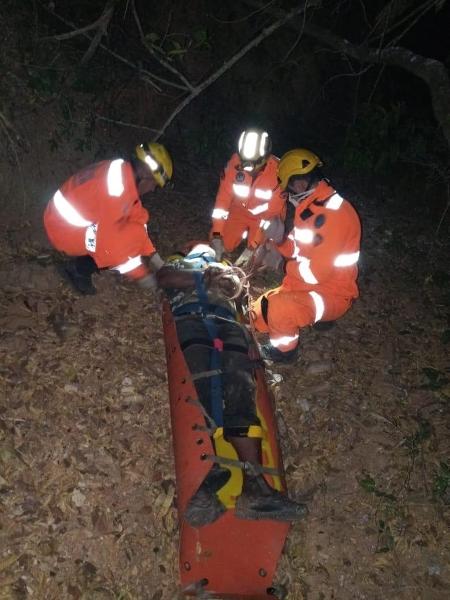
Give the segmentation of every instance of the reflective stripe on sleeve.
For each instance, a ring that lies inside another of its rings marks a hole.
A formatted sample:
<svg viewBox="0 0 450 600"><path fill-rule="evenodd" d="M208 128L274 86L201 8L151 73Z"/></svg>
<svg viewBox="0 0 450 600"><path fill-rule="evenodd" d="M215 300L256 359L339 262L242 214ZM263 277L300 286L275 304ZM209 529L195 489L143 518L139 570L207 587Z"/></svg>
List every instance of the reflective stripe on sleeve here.
<svg viewBox="0 0 450 600"><path fill-rule="evenodd" d="M215 219L220 219L225 220L227 219L229 215L229 211L223 210L225 209L215 208L212 213L212 218Z"/></svg>
<svg viewBox="0 0 450 600"><path fill-rule="evenodd" d="M278 338L270 338L270 342L275 348L279 348L282 346L286 346L290 345L298 340L299 336L297 333L296 335L292 336L282 336Z"/></svg>
<svg viewBox="0 0 450 600"><path fill-rule="evenodd" d="M254 193L255 197L259 199L270 200L272 197L273 193L271 189L267 189L255 188Z"/></svg>
<svg viewBox="0 0 450 600"><path fill-rule="evenodd" d="M257 215L262 213L266 211L269 207L269 203L267 202L262 204L261 204L252 209L248 209L250 210L248 211L254 215Z"/></svg>
<svg viewBox="0 0 450 600"><path fill-rule="evenodd" d="M317 284L318 282L311 270L310 265L310 260L303 256L299 256L296 260L298 261L299 265L299 272L300 276L306 283L311 284Z"/></svg>
<svg viewBox="0 0 450 600"><path fill-rule="evenodd" d="M341 254L336 257L334 261L334 266L339 267L345 267L350 266L356 264L359 258L360 252L358 251L353 253Z"/></svg>
<svg viewBox="0 0 450 600"><path fill-rule="evenodd" d="M72 225L76 227L87 227L93 224L85 219L78 212L67 200L59 190L55 194L53 198L54 205L58 212L65 221Z"/></svg>
<svg viewBox="0 0 450 600"><path fill-rule="evenodd" d="M312 243L312 242L314 238L314 234L313 230L306 228L295 228L294 231L294 236L295 240L300 242L303 243L308 244Z"/></svg>
<svg viewBox="0 0 450 600"><path fill-rule="evenodd" d="M331 210L338 210L342 204L344 200L338 193L334 193L328 200L325 205L325 207Z"/></svg>
<svg viewBox="0 0 450 600"><path fill-rule="evenodd" d="M113 270L118 270L120 274L125 274L135 269L141 265L142 261L141 256L137 256L135 257L129 258L129 260L124 263L119 265L115 267L113 267Z"/></svg>
<svg viewBox="0 0 450 600"><path fill-rule="evenodd" d="M122 169L123 159L116 159L110 164L107 175L107 184L108 194L111 196L117 197L121 196L124 190L124 187L122 175Z"/></svg>
<svg viewBox="0 0 450 600"><path fill-rule="evenodd" d="M241 198L246 198L249 196L250 192L250 187L247 185L243 184L239 184L233 183L233 191L235 195Z"/></svg>
<svg viewBox="0 0 450 600"><path fill-rule="evenodd" d="M324 302L322 296L317 293L318 292L310 291L309 294L312 298L314 302L315 308L315 322L319 321L322 317L323 316L325 307Z"/></svg>

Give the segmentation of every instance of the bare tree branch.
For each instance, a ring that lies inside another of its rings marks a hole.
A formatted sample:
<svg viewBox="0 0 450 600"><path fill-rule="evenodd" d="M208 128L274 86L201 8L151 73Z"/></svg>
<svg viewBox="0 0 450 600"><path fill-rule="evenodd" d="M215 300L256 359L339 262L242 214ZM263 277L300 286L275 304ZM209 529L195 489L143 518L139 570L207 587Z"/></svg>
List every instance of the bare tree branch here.
<svg viewBox="0 0 450 600"><path fill-rule="evenodd" d="M450 148L450 78L444 64L437 60L419 55L403 47L390 47L379 50L375 50L368 47L353 45L347 40L312 25L305 26L305 32L331 47L335 48L361 62L390 65L401 68L422 79L427 85L430 92L434 114L441 127Z"/></svg>
<svg viewBox="0 0 450 600"><path fill-rule="evenodd" d="M186 77L175 68L167 61L163 58L157 54L150 44L146 41L145 37L136 8L134 0L132 0L132 9L135 21L139 32L140 38L142 43L153 57L163 66L177 76L185 85L187 89L191 91L194 89L192 84L188 81Z"/></svg>
<svg viewBox="0 0 450 600"><path fill-rule="evenodd" d="M156 82L164 84L171 87L185 91L187 90L186 86L165 79L133 63L127 59L101 43L98 46L121 62L139 73L139 77L153 87L156 91L161 92L162 90ZM53 11L50 11L41 1L39 4L43 10L50 13L59 20L69 26L76 30L76 25ZM78 31L85 37L90 40L92 40L90 35L79 30Z"/></svg>
<svg viewBox="0 0 450 600"><path fill-rule="evenodd" d="M96 115L96 119L99 120L107 122L126 127L128 127L145 130L158 133L159 130L142 125L138 125L133 123L126 122L119 120L117 120L97 114Z"/></svg>
<svg viewBox="0 0 450 600"><path fill-rule="evenodd" d="M193 89L189 95L178 105L163 125L158 135L155 139L156 140L161 136L179 113L196 97L219 78L252 49L259 45L262 41L295 16L305 11L306 8L317 6L320 0L314 0L310 2L306 1L290 11L285 13L276 21L266 28L257 36L248 43L230 59L223 64L223 66Z"/></svg>
<svg viewBox="0 0 450 600"><path fill-rule="evenodd" d="M318 40L323 44L353 58L359 62L386 65L402 68L423 80L426 84L430 92L432 105L435 117L441 128L450 149L450 79L449 74L444 64L438 60L421 56L403 47L396 46L374 49L364 45L356 45L344 38L338 36L329 31L306 22L303 33ZM244 0L246 4L252 7L256 7L262 4L257 0ZM269 9L270 13L279 18L283 11L279 10ZM296 30L296 25L290 25Z"/></svg>
<svg viewBox="0 0 450 600"><path fill-rule="evenodd" d="M81 64L85 64L91 59L100 43L103 36L106 35L108 27L114 13L114 0L110 0L105 6L103 13L97 21L97 31L81 61Z"/></svg>

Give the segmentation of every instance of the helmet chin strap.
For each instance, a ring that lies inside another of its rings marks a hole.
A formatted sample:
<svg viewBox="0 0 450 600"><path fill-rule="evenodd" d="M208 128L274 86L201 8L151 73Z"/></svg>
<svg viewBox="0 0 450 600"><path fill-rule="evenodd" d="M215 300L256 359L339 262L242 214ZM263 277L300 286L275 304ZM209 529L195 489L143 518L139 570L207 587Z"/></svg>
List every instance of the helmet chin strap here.
<svg viewBox="0 0 450 600"><path fill-rule="evenodd" d="M313 188L311 188L303 192L302 192L295 194L289 192L289 202L292 203L296 208L299 204L299 203L307 197L315 190L316 186Z"/></svg>

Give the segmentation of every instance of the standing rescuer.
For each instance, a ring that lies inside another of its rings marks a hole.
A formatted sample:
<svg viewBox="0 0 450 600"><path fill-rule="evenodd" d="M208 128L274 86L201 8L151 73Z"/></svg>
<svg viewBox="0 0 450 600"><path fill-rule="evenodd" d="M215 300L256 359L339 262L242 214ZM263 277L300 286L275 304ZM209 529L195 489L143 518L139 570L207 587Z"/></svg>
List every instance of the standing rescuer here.
<svg viewBox="0 0 450 600"><path fill-rule="evenodd" d="M173 172L172 159L164 146L157 143L147 143L137 146L129 161L119 159L103 161L89 166L70 177L57 191L47 205L44 215L44 224L48 238L56 249L74 258L66 262L63 268L63 274L78 292L89 295L97 293L92 281L92 274L99 269L114 269L128 278L136 281L143 287L155 287L155 281L142 257L147 257L151 271L156 271L164 264L147 233L148 212L141 203L141 197L148 192L154 192L157 186L162 187L171 179Z"/></svg>
<svg viewBox="0 0 450 600"><path fill-rule="evenodd" d="M268 227L272 229L284 221L286 205L277 177L278 159L271 154L271 141L267 132L256 128L243 131L239 137L238 153L233 154L222 175L212 215L212 225L210 233L211 244L215 251L219 261L224 251L231 252L239 246L243 239L247 239L248 256L266 239Z"/></svg>
<svg viewBox="0 0 450 600"><path fill-rule="evenodd" d="M299 148L289 151L281 158L278 168L280 187L289 193L289 200L296 206L293 228L283 243L277 246L278 251L286 258L285 276L280 287L266 292L253 303L252 312L256 330L269 333L270 343L261 346L261 353L264 358L277 362L290 362L296 359L298 352L299 329L320 321L332 321L340 317L347 311L358 294L357 280L361 230L359 218L351 204L340 195L321 174L322 161L314 153L306 149Z"/></svg>

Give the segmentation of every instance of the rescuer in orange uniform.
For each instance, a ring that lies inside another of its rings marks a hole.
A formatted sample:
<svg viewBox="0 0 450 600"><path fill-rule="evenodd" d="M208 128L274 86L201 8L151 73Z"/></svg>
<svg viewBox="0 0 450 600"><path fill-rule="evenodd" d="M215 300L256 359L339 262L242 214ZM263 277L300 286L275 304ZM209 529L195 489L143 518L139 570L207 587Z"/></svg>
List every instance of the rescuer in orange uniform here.
<svg viewBox="0 0 450 600"><path fill-rule="evenodd" d="M271 141L267 132L259 129L246 129L240 136L237 153L233 154L222 175L212 215L212 227L210 232L211 244L219 261L224 251L230 252L237 248L243 239L247 239L247 252L243 259L242 263L251 256L252 252L268 237L280 242L273 230L284 230L279 226L284 220L286 203L278 184L277 175L278 159L270 153Z"/></svg>
<svg viewBox="0 0 450 600"><path fill-rule="evenodd" d="M299 333L300 328L322 321L332 321L342 316L351 306L353 299L358 298L357 275L357 262L359 257L361 228L358 215L350 203L341 197L321 173L322 162L314 153L305 149L294 149L284 155L279 162L278 173L281 188L289 193L289 201L296 205L293 228L285 240L276 248L286 259L285 276L280 287L266 292L253 303L252 310L255 326L258 331L269 333L270 343L261 346L261 353L264 358L278 362L291 362L297 357Z"/></svg>
<svg viewBox="0 0 450 600"><path fill-rule="evenodd" d="M96 294L91 275L99 269L113 269L133 280L137 280L142 287L156 287L156 281L141 257L149 257L149 266L155 271L163 265L162 261L147 233L148 212L142 205L140 197L155 190L157 186L163 187L172 176L173 166L171 158L165 147L157 143L147 143L137 146L129 161L118 159L100 162L89 166L69 178L55 194L48 204L44 214L44 224L49 240L56 249L76 258L66 263L63 272L76 290L83 294Z"/></svg>

